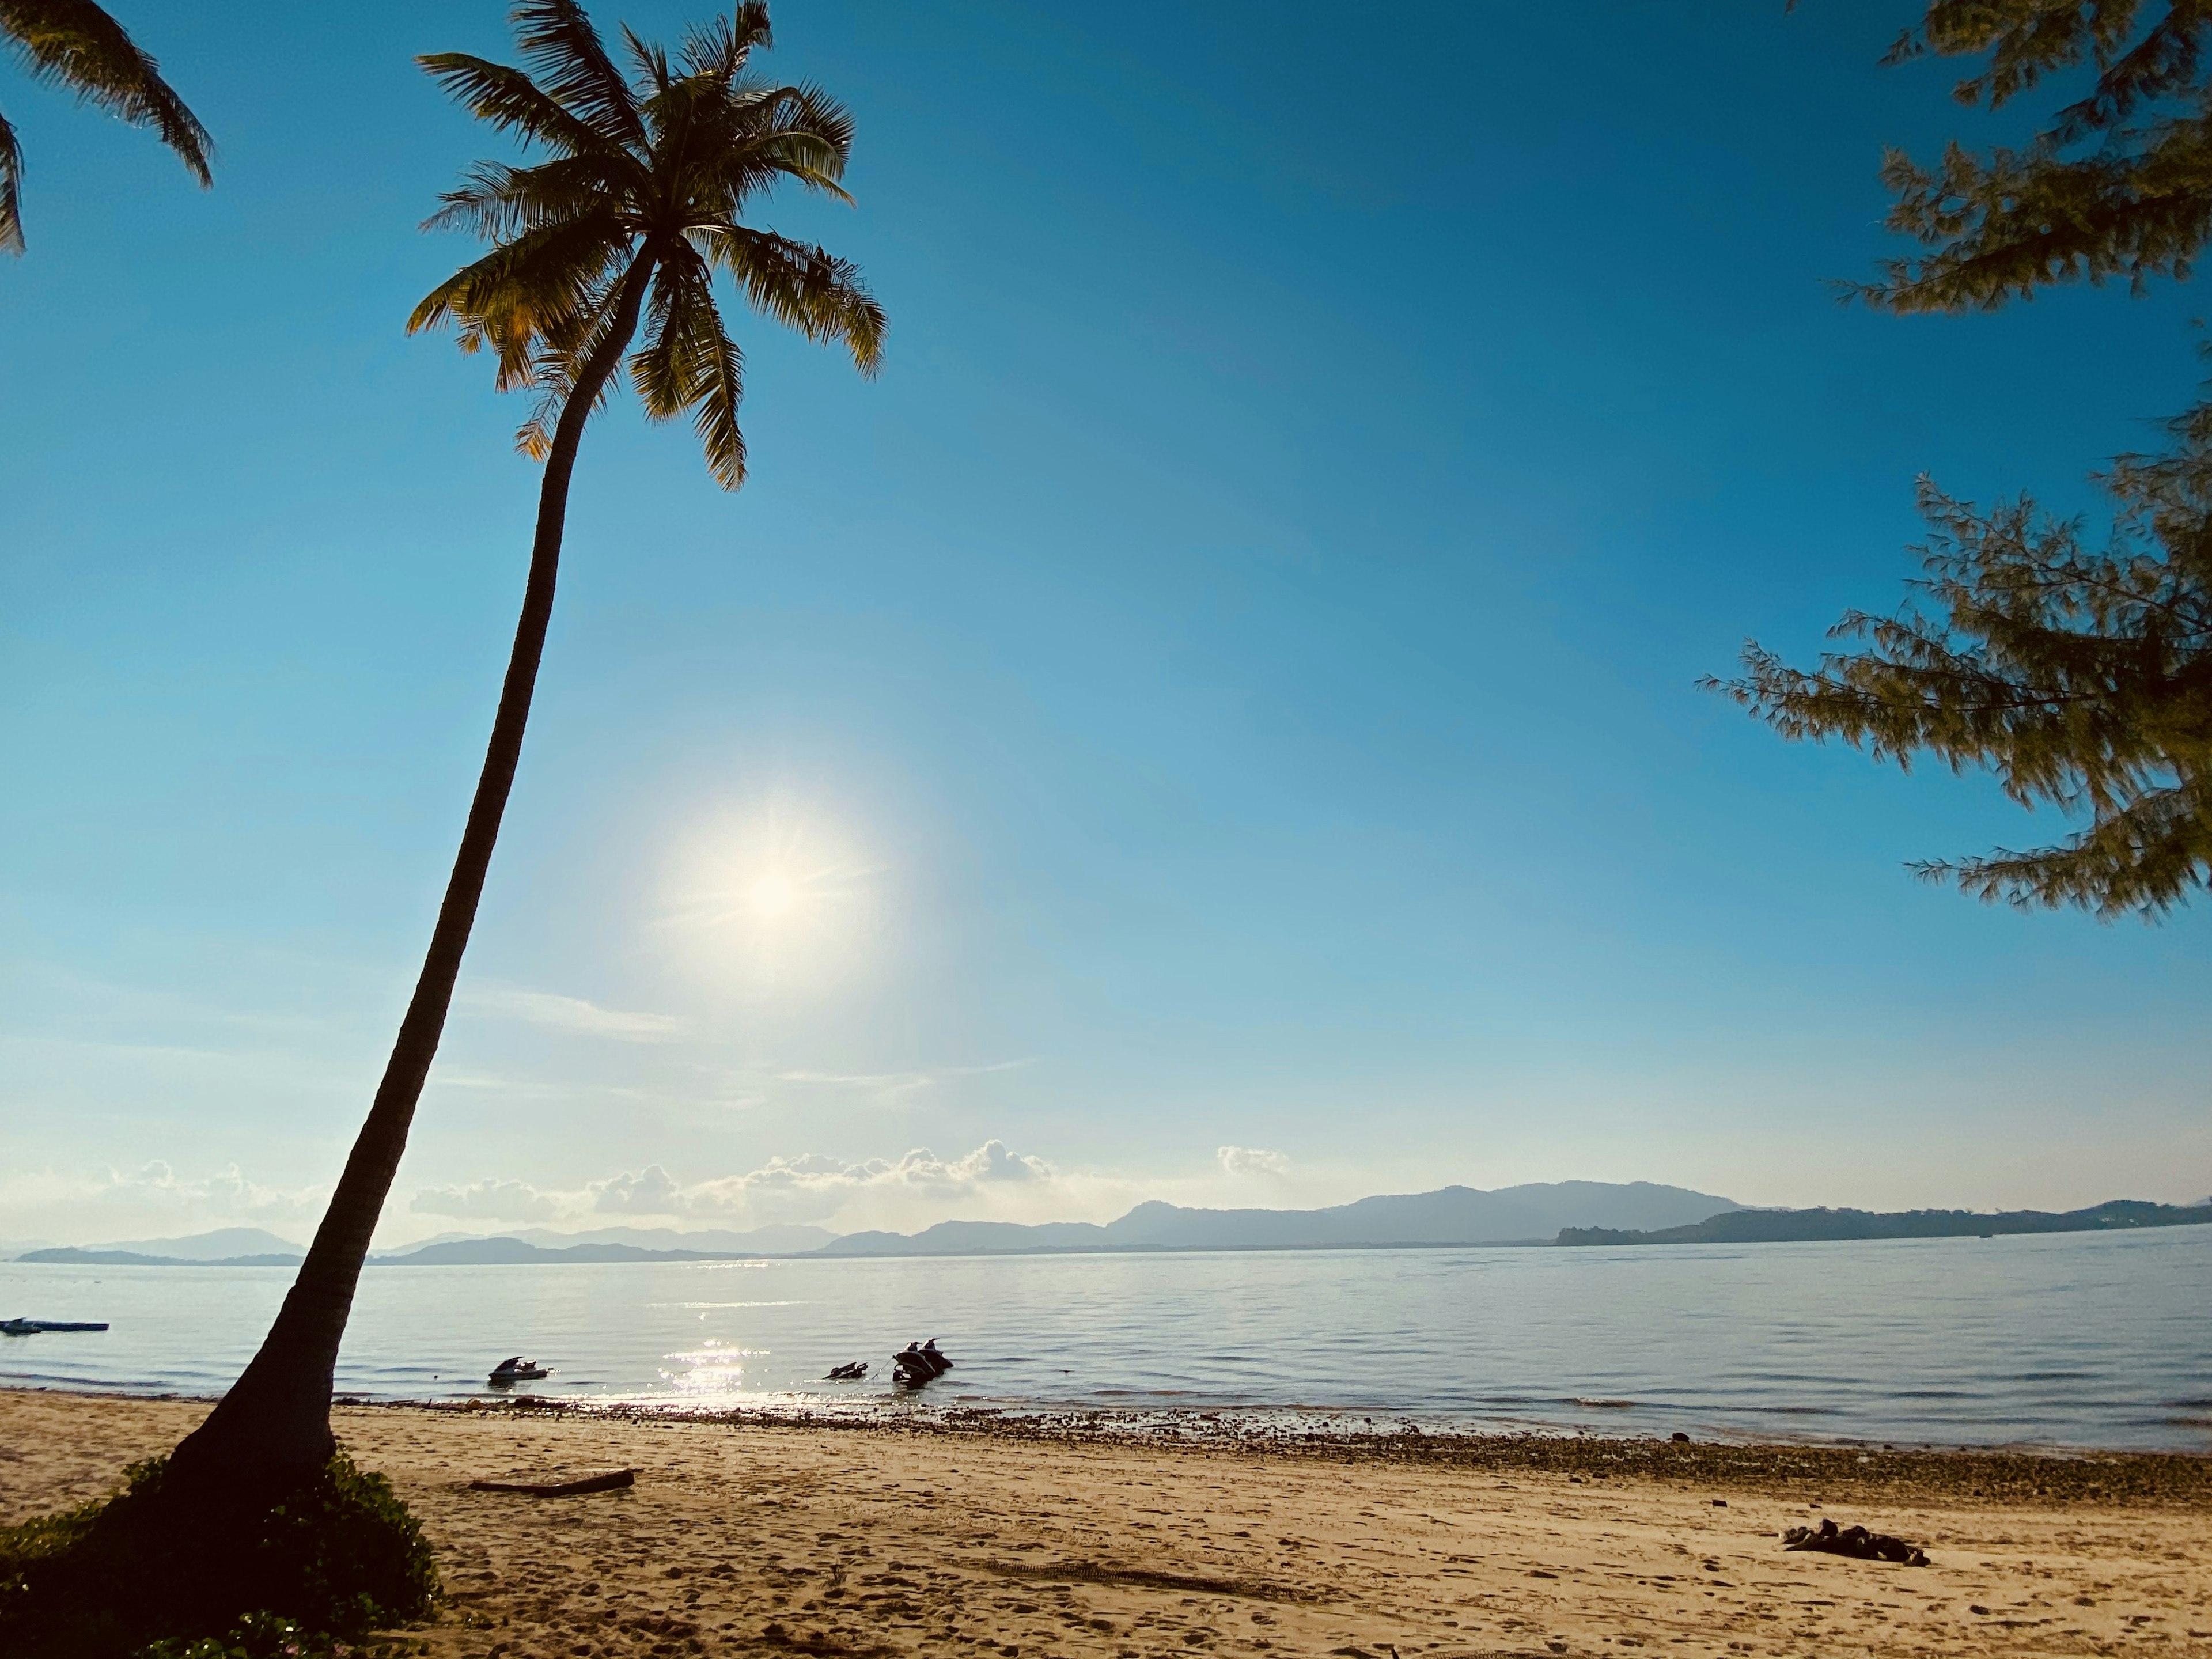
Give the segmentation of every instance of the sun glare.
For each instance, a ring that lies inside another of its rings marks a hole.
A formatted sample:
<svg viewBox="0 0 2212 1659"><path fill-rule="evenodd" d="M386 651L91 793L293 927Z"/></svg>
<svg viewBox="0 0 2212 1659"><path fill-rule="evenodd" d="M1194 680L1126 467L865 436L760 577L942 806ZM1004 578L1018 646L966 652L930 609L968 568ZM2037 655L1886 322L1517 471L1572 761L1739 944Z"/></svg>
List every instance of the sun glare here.
<svg viewBox="0 0 2212 1659"><path fill-rule="evenodd" d="M875 926L879 867L866 860L839 822L822 811L778 793L749 805L732 805L703 814L674 847L663 924L688 937L687 955L711 978L749 991L773 986L781 991L829 985L852 971L865 959Z"/></svg>
<svg viewBox="0 0 2212 1659"><path fill-rule="evenodd" d="M797 901L798 890L789 879L779 873L771 873L759 878L750 887L747 896L752 909L763 919L773 919L787 914Z"/></svg>

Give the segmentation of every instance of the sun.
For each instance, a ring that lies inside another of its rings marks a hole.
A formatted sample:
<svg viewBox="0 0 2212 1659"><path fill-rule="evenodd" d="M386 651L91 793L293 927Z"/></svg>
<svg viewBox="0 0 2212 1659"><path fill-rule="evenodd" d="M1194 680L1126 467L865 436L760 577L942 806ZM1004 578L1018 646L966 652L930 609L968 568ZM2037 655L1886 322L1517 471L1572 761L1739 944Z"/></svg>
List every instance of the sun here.
<svg viewBox="0 0 2212 1659"><path fill-rule="evenodd" d="M689 937L685 951L702 975L744 994L817 992L866 964L878 920L882 869L866 860L844 828L822 811L789 796L773 793L755 803L733 804L704 814L673 848L662 924Z"/></svg>
<svg viewBox="0 0 2212 1659"><path fill-rule="evenodd" d="M763 919L772 919L783 915L792 908L799 896L796 885L781 874L773 872L758 878L748 890L747 897L754 912Z"/></svg>

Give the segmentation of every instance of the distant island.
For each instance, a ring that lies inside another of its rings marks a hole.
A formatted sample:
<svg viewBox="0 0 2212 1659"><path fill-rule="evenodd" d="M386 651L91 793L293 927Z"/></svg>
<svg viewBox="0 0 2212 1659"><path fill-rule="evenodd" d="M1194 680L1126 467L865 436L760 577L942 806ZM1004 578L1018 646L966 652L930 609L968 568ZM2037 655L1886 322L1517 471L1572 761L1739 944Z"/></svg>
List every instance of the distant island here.
<svg viewBox="0 0 2212 1659"><path fill-rule="evenodd" d="M26 1252L15 1259L21 1262L92 1266L297 1267L303 1258L298 1254L270 1253L216 1258L161 1255L121 1249L55 1247Z"/></svg>
<svg viewBox="0 0 2212 1659"><path fill-rule="evenodd" d="M1669 1229L1737 1206L1725 1197L1658 1183L1566 1182L1528 1184L1491 1191L1454 1186L1424 1194L1376 1196L1315 1210L1201 1209L1148 1201L1109 1224L946 1222L911 1235L873 1231L836 1237L818 1228L788 1226L739 1233L618 1228L573 1236L531 1228L519 1236L447 1238L369 1257L369 1267L722 1260L815 1256L905 1256L1549 1243L1563 1226ZM298 1245L255 1230L234 1229L188 1238L33 1250L16 1258L26 1262L127 1266L295 1266L303 1253Z"/></svg>
<svg viewBox="0 0 2212 1659"><path fill-rule="evenodd" d="M517 1236L435 1238L408 1249L373 1254L367 1265L468 1266L570 1261L710 1261L805 1254L833 1240L836 1236L819 1227L784 1225L745 1231L616 1228L567 1235L532 1228ZM190 1237L85 1247L43 1248L22 1252L15 1261L64 1265L194 1267L297 1267L304 1258L304 1247L256 1229L228 1229Z"/></svg>
<svg viewBox="0 0 2212 1659"><path fill-rule="evenodd" d="M831 1256L915 1256L1188 1250L1449 1246L1548 1243L1564 1225L1590 1224L1644 1228L1676 1226L1718 1208L1736 1209L1732 1200L1656 1183L1537 1182L1490 1191L1454 1186L1424 1194L1368 1197L1352 1203L1315 1210L1196 1209L1156 1201L1141 1204L1109 1224L945 1222L912 1235L876 1231L848 1234L812 1254Z"/></svg>
<svg viewBox="0 0 2212 1659"><path fill-rule="evenodd" d="M1735 1210L1715 1215L1696 1224L1651 1231L1563 1227L1555 1241L1561 1246L1644 1245L1840 1241L2062 1233L2151 1228L2212 1224L2212 1201L2189 1207L2118 1199L2081 1210L2057 1213L2028 1211L1983 1213L1948 1209L1875 1213L1852 1209Z"/></svg>
<svg viewBox="0 0 2212 1659"><path fill-rule="evenodd" d="M1202 1209L1147 1201L1109 1224L945 1221L912 1235L876 1231L837 1237L815 1226L769 1226L746 1232L615 1227L569 1235L537 1227L491 1237L447 1236L370 1256L368 1267L452 1267L787 1259L1512 1246L1604 1246L1832 1241L2094 1231L2212 1224L2212 1200L2191 1206L2117 1200L2075 1212L1981 1213L1950 1209L1877 1213L1851 1209L1748 1209L1712 1194L1654 1183L1564 1182L1486 1191L1455 1185L1425 1194L1373 1196L1345 1205L1310 1210ZM17 1261L56 1265L289 1267L300 1264L302 1247L255 1229L232 1229L190 1237L27 1250Z"/></svg>

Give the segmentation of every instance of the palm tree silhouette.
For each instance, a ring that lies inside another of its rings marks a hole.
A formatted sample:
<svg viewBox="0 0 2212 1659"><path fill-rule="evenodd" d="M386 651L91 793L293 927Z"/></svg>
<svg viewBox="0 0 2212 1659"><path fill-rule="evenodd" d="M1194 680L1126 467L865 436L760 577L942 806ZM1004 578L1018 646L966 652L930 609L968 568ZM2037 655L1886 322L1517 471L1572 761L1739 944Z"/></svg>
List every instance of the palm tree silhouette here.
<svg viewBox="0 0 2212 1659"><path fill-rule="evenodd" d="M211 138L197 118L159 75L155 60L141 50L118 22L91 0L0 0L0 32L33 79L73 89L81 102L89 103L137 125L151 125L204 186L211 185ZM24 248L20 198L23 160L14 127L0 114L0 250L21 254Z"/></svg>
<svg viewBox="0 0 2212 1659"><path fill-rule="evenodd" d="M422 58L423 67L475 114L550 154L533 167L478 163L425 227L476 229L493 247L425 297L409 320L410 331L456 322L463 349L494 352L500 388L535 388L542 396L518 446L545 465L524 604L483 767L426 960L373 1104L297 1278L258 1354L208 1420L178 1448L171 1474L195 1487L268 1492L320 1467L333 1449L328 1419L334 1364L363 1262L439 1041L514 774L552 605L569 483L580 435L627 353L630 382L654 420L690 410L711 471L728 489L744 481L744 448L738 422L743 358L725 329L714 290L716 269L728 274L754 307L816 339L842 342L864 374L878 367L887 321L850 263L740 222L745 206L783 179L839 198L853 133L849 114L815 88L769 83L747 72L750 56L771 44L767 5L752 2L687 37L676 60L623 31L633 76L620 74L575 0L523 0L511 14L526 71L455 53Z"/></svg>

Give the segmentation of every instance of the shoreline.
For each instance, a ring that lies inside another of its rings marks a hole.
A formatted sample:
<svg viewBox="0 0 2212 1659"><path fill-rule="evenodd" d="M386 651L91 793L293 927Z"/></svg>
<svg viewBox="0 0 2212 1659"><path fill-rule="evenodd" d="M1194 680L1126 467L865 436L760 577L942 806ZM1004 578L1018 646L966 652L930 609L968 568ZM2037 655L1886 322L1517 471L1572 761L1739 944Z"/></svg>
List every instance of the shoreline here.
<svg viewBox="0 0 2212 1659"><path fill-rule="evenodd" d="M1768 1491L1815 1485L1841 1492L1946 1493L1993 1504L2142 1504L2212 1509L2212 1452L2018 1445L1915 1447L1869 1442L1605 1435L1547 1426L1442 1431L1375 1425L1375 1416L1332 1408L1161 1409L1015 1408L938 1405L922 1397L896 1410L818 1411L775 1407L728 1408L526 1395L513 1398L380 1400L340 1395L332 1407L337 1414L397 1413L476 1420L714 1427L1121 1449L1144 1454L1242 1453L1254 1457L1469 1472L1518 1471ZM16 1395L211 1407L219 1396L0 1385L0 1404ZM1312 1420L1358 1418L1362 1428L1312 1427Z"/></svg>
<svg viewBox="0 0 2212 1659"><path fill-rule="evenodd" d="M339 1407L333 1426L363 1466L388 1474L436 1548L447 1598L437 1618L407 1638L434 1659L629 1659L629 1655L808 1655L818 1659L1146 1659L1170 1653L1257 1659L1594 1659L1648 1645L1728 1659L1846 1651L1873 1656L2212 1654L2212 1460L2183 1455L2100 1455L2086 1459L1534 1437L1111 1440L1067 1425L810 1422L556 1407L392 1405ZM166 1451L206 1413L205 1402L48 1390L0 1390L0 1525L105 1494L131 1460ZM1930 1554L1927 1568L1782 1550L1783 1531L1830 1518L1902 1537ZM470 1482L568 1480L631 1468L632 1488L545 1499L472 1490Z"/></svg>

